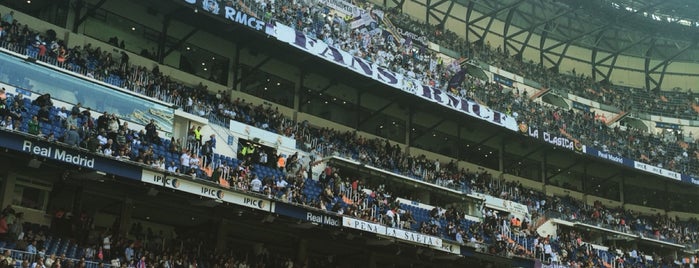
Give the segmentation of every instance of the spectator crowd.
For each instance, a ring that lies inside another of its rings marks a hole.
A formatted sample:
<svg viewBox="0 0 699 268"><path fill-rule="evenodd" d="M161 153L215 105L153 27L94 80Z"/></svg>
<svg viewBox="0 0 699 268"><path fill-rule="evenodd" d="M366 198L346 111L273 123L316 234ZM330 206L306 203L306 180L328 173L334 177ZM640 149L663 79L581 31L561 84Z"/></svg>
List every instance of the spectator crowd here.
<svg viewBox="0 0 699 268"><path fill-rule="evenodd" d="M484 211L485 221L464 230L454 221L463 215L454 207L434 212L435 221L415 223L411 215L401 212L393 194L384 185L365 192L360 180L344 178L332 170L319 179L323 191L316 199L303 193L308 176L309 161L270 153L271 157L261 156L262 150L252 154L245 153L237 167L212 162L213 140L203 142L196 129L189 130L193 141L162 140L152 128L137 132L114 116L106 113L94 120L90 110L77 105L70 110L53 107L50 95L44 95L26 107L22 96L2 99L2 128L20 130L95 152L130 160L158 168L216 180L221 178L231 187L390 225L417 224L421 232L457 240L503 242L500 248L514 254L551 257L552 250L545 249L548 242L559 244L568 254L558 251L557 260L575 261L573 250L586 256L591 254L573 232L554 241L528 233L538 241L528 248L511 244L511 233L502 230L514 230L509 220L498 219L492 212ZM659 215L650 217L619 209L606 208L600 204L589 206L571 198L548 197L539 192L499 181L484 171L459 170L454 162L443 164L425 157L406 154L399 146L384 140L363 138L354 133L312 127L306 122L295 123L277 110L260 105L256 106L239 99L233 100L224 92L210 95L205 85L188 86L162 74L159 70L130 65L125 52L117 60L108 52L89 46L68 48L50 32L43 34L33 32L13 19L5 25L2 40L7 48L20 51L28 47L38 50L38 58L101 80L114 75L121 78L120 87L176 104L188 112L223 122L232 119L292 137L317 156L341 155L393 172L467 192L480 192L525 204L540 216L549 215L604 225L620 231L643 234L683 244L697 244L696 222L684 222ZM554 108L532 101L517 90L469 76L453 94L478 100L497 110L518 114L518 120L530 126L567 134L587 145L664 168L684 173L697 174L696 143L677 133L652 134L629 128L609 128L592 113ZM312 5L277 1L263 5L258 13L293 26L330 44L436 87L444 88L447 82L459 69L457 65L444 63L432 52L423 47L384 39L367 31L350 30L343 20L329 15L328 10ZM679 117L694 116L692 94L649 92L598 84L583 76L569 76L553 73L534 64L518 60L499 48L493 49L487 44L477 47L447 36L454 35L447 30L421 25L418 29L432 40L450 40L449 47L466 50L465 54L540 82L547 87L571 92L628 111L643 104ZM252 170L259 165L266 165L283 171L281 176L260 178ZM172 154L181 154L178 163L166 163L163 156L156 155L153 148L166 145ZM418 22L393 11L386 13L398 25L414 25ZM55 123L67 129L63 133L43 132L42 125ZM676 105L666 105L674 100L685 98ZM446 219L443 226L438 219Z"/></svg>

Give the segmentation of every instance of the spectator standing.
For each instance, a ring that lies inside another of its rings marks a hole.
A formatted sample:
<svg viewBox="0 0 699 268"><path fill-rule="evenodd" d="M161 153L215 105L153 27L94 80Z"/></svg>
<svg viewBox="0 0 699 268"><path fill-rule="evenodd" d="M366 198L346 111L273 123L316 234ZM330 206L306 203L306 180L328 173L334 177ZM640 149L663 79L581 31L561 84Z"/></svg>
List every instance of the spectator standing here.
<svg viewBox="0 0 699 268"><path fill-rule="evenodd" d="M154 142L154 140L157 136L157 128L153 119L151 119L149 125L148 123L145 127L146 131L146 141L148 141L150 143Z"/></svg>

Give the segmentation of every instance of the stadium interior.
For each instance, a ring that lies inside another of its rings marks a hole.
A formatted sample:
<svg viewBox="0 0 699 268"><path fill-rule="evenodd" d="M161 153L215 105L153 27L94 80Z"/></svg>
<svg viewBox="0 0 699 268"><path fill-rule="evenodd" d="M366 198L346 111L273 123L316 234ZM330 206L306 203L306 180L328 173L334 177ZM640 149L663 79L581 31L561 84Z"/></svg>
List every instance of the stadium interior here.
<svg viewBox="0 0 699 268"><path fill-rule="evenodd" d="M0 3L0 246L0 267L72 266L99 267L564 267L695 267L699 262L699 128L699 96L693 89L699 82L699 4L686 0L647 1L503 0L492 1L372 0L249 1L205 0L8 0Z"/></svg>

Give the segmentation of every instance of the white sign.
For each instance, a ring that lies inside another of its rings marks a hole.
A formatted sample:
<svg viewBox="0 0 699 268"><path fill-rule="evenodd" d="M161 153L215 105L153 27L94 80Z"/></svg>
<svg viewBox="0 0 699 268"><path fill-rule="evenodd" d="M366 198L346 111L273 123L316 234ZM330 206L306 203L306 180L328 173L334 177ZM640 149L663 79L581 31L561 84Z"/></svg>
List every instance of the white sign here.
<svg viewBox="0 0 699 268"><path fill-rule="evenodd" d="M255 127L233 120L230 120L229 130L233 132L237 136L247 139L259 138L261 144L272 147L279 148L277 147L296 149L296 140L294 139Z"/></svg>
<svg viewBox="0 0 699 268"><path fill-rule="evenodd" d="M378 234L385 235L387 231L387 227L376 223L367 222L365 221L347 217L343 217L342 223L343 222L342 226L367 232Z"/></svg>
<svg viewBox="0 0 699 268"><path fill-rule="evenodd" d="M482 197L485 201L485 205L488 207L499 210L508 212L517 216L522 219L529 218L528 206L515 202L495 197L488 195L477 193L476 196Z"/></svg>
<svg viewBox="0 0 699 268"><path fill-rule="evenodd" d="M427 245L433 247L442 247L443 243L442 239L437 237L410 231L395 228L387 227L387 231L386 235L392 237L402 240L424 245Z"/></svg>
<svg viewBox="0 0 699 268"><path fill-rule="evenodd" d="M424 85L420 80L410 78L366 60L352 55L344 51L328 45L322 41L307 36L302 32L276 22L275 26L269 25L265 32L274 36L279 40L309 53L392 87L441 105L448 108L468 115L509 129L513 131L519 131L518 125L515 118L506 114L496 111L470 100L464 99L441 90Z"/></svg>
<svg viewBox="0 0 699 268"><path fill-rule="evenodd" d="M344 216L342 220L343 222L343 226L346 227L376 234L386 236L413 243L430 246L436 248L440 248L443 246L443 242L441 238L410 231L384 226L379 224L356 219Z"/></svg>
<svg viewBox="0 0 699 268"><path fill-rule="evenodd" d="M442 245L440 246L432 246L432 248L438 250L458 255L461 255L461 247L459 244L447 241L442 241Z"/></svg>
<svg viewBox="0 0 699 268"><path fill-rule="evenodd" d="M652 173L658 175L676 180L681 180L681 174L676 172L654 166L650 164L646 164L641 162L635 161L634 162L634 167L637 169Z"/></svg>
<svg viewBox="0 0 699 268"><path fill-rule="evenodd" d="M265 211L272 211L274 204L273 202L264 198L260 197L251 196L223 189L213 185L208 185L194 182L187 179L180 178L174 175L160 173L143 169L141 179L142 182L189 193L204 197L222 201L223 202L239 205Z"/></svg>
<svg viewBox="0 0 699 268"><path fill-rule="evenodd" d="M32 142L28 140L24 140L22 147L22 151L26 152L43 157L50 158L60 161L77 165L89 168L94 168L95 161L95 157L78 153L79 154L71 154L71 152L65 150L60 148L49 145L43 146Z"/></svg>
<svg viewBox="0 0 699 268"><path fill-rule="evenodd" d="M362 10L358 7L354 5L351 3L341 0L319 0L320 3L329 7L345 15L352 15L350 16L355 17L359 16Z"/></svg>

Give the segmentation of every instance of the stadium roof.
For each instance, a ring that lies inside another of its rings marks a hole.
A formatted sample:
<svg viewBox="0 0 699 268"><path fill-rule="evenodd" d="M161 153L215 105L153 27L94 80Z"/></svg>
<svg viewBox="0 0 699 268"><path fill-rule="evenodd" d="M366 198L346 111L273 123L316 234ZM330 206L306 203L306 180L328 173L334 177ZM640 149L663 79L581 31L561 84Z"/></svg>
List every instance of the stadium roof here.
<svg viewBox="0 0 699 268"><path fill-rule="evenodd" d="M534 49L542 52L539 61L548 66L559 67L563 58L570 57L577 61L587 62L592 65L598 80L608 78L613 68L625 68L646 73L648 89L660 86L667 66L673 61L699 63L699 50L697 43L699 39L699 3L689 0L504 0L490 1L468 0L413 0L407 6L405 0L386 0L389 5L410 9L410 15L426 14L420 19L436 25L444 25L449 29L457 33L466 31L470 43L485 40L485 36L491 34L504 36L504 47L512 54L521 54L526 49ZM644 59L634 66L626 66L615 59L620 55L637 57ZM583 57L570 55L569 46L577 46L590 49L590 54ZM465 25L466 29L455 29L453 25ZM502 26L490 19L505 22ZM490 44L496 47L503 44ZM541 38L531 37L532 34Z"/></svg>

